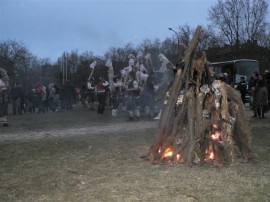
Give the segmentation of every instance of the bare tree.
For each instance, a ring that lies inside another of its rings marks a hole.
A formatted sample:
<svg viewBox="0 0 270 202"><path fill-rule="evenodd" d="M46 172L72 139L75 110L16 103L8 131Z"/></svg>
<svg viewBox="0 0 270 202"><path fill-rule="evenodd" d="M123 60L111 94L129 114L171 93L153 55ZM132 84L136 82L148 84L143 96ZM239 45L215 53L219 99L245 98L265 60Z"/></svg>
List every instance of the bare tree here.
<svg viewBox="0 0 270 202"><path fill-rule="evenodd" d="M193 35L194 31L194 29L193 29L188 25L187 24L183 26L179 26L179 35L178 33L179 40L182 45L183 43L185 47L188 47L189 44Z"/></svg>
<svg viewBox="0 0 270 202"><path fill-rule="evenodd" d="M240 19L242 11L243 5L242 6L240 5L244 2L241 0L231 0L233 1L228 0L222 1L224 0L218 0L218 2L216 5L212 6L209 12L209 18L212 23L213 27L214 27L225 35L230 46L236 45L238 51L239 48L240 34L240 25L241 19Z"/></svg>
<svg viewBox="0 0 270 202"><path fill-rule="evenodd" d="M265 48L269 50L270 52L270 22L268 25L268 29L266 30L269 30L261 35L263 36L261 36L259 41L258 42L258 43L260 46Z"/></svg>
<svg viewBox="0 0 270 202"><path fill-rule="evenodd" d="M245 38L246 41L250 41L252 44L254 41L258 41L258 40L261 36L266 31L267 25L266 20L265 22L267 12L268 4L263 0L244 0L243 11L244 22L243 24L244 28L242 34Z"/></svg>
<svg viewBox="0 0 270 202"><path fill-rule="evenodd" d="M265 0L218 0L217 4L211 7L209 11L209 19L212 26L216 28L217 31L222 33L226 37L227 41L231 47L235 47L235 53L238 57L240 43L244 43L248 41L253 41L257 40L261 33L265 32L266 24L266 19L267 9L268 5Z"/></svg>
<svg viewBox="0 0 270 202"><path fill-rule="evenodd" d="M15 41L9 40L7 41L0 42L0 66L4 67L8 72L9 72L11 81L18 81L24 83L27 78L27 74L29 66L30 66L32 55L24 45L23 43Z"/></svg>
<svg viewBox="0 0 270 202"><path fill-rule="evenodd" d="M120 61L126 61L126 58L127 54L124 49L125 48L118 47L120 48L113 47L109 49L105 55L106 59L107 58L111 57L113 59L111 60Z"/></svg>
<svg viewBox="0 0 270 202"><path fill-rule="evenodd" d="M161 45L160 49L163 54L167 56L176 55L177 53L177 46L175 49L173 45L174 44L173 40L170 38L166 38L161 44Z"/></svg>
<svg viewBox="0 0 270 202"><path fill-rule="evenodd" d="M224 40L224 36L221 35L215 32L215 31L209 24L207 27L203 27L203 30L200 36L200 44L199 42L198 47L199 51L206 50L210 48L222 47L224 44L223 45Z"/></svg>

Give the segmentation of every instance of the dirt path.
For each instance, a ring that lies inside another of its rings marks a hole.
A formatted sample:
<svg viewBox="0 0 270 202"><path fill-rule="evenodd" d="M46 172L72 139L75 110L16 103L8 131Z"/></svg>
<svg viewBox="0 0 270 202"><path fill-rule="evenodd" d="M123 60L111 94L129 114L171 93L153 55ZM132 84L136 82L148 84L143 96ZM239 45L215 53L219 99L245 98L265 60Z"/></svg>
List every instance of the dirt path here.
<svg viewBox="0 0 270 202"><path fill-rule="evenodd" d="M46 138L59 138L80 136L107 133L116 133L119 131L123 131L127 132L136 130L141 131L149 129L158 128L159 121L147 120L138 121L130 122L126 121L120 122L113 122L101 120L98 125L91 125L87 122L80 126L76 126L76 122L74 128L72 124L66 124L59 127L50 128L50 122L45 122L52 118L52 115L48 114L43 116L43 121L48 124L48 128L35 126L36 123L30 123L34 121L32 120L38 119L41 115L24 115L23 119L16 117L12 117L14 123L20 124L17 128L14 124L7 128L0 128L0 143L7 143L11 141L23 141L40 140ZM251 127L254 128L259 127L263 127L270 128L270 124L266 124L262 123L255 117L254 122L251 117L253 113L251 110L247 109L246 111L246 115L249 120L251 120ZM57 114L53 114L60 117L58 121L62 121L63 117L71 116L72 117L81 116L85 116L86 119L90 114L85 114L77 111L75 111L73 115L67 113ZM267 112L265 121L270 120L270 113ZM104 121L104 123L101 122Z"/></svg>
<svg viewBox="0 0 270 202"><path fill-rule="evenodd" d="M101 126L96 126L76 128L69 128L63 129L65 128L57 129L49 129L45 131L36 131L30 130L10 132L10 134L7 130L6 132L1 134L0 137L0 143L2 143L12 141L28 141L41 139L46 138L59 138L76 136L96 134L105 133L116 133L119 131L125 131L127 132L136 130L140 130L140 131L153 128L157 128L158 122L159 121L153 122L155 121L141 121L139 122L135 122L115 123L111 123Z"/></svg>

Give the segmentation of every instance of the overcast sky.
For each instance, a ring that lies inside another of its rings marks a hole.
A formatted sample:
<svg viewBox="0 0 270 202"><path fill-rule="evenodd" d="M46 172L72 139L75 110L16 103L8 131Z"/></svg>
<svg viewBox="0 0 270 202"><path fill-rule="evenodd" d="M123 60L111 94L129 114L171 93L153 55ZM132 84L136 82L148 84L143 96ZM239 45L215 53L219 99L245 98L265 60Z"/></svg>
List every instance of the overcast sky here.
<svg viewBox="0 0 270 202"><path fill-rule="evenodd" d="M81 53L87 51L91 51L96 55L102 55L111 47L122 47L131 41L135 46L141 43L145 39L153 39L158 38L163 40L167 37L171 37L175 34L167 29L170 27L176 30L181 26L186 24L194 28L200 25L208 25L207 18L210 7L215 4L218 0L0 0L0 40L15 40L22 43L35 55L42 58L48 57L53 61L60 56L65 51L77 50Z"/></svg>

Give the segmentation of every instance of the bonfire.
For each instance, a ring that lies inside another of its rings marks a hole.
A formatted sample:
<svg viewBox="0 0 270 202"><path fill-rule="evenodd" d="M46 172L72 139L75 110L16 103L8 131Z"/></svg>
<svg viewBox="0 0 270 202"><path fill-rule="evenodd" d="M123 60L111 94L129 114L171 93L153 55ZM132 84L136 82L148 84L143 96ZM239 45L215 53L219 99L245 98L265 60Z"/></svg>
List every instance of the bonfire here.
<svg viewBox="0 0 270 202"><path fill-rule="evenodd" d="M180 60L180 65L178 65L173 84L169 91L167 101L163 106L162 113L160 118L156 140L149 152L148 159L153 163L181 162L189 165L211 163L218 166L229 165L234 163L238 159L248 161L251 156L251 131L249 123L246 118L245 109L239 92L225 82L219 80L215 80L212 74L210 64L207 60L205 53L195 54L196 49L201 31L201 27L197 27L191 43Z"/></svg>

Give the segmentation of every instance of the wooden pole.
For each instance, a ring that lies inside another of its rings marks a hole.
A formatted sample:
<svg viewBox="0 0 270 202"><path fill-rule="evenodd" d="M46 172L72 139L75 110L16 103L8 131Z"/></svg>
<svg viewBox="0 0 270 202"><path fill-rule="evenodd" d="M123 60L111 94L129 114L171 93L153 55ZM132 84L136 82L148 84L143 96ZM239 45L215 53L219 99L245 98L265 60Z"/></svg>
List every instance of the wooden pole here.
<svg viewBox="0 0 270 202"><path fill-rule="evenodd" d="M186 76L188 76L188 72L190 67L190 60L193 53L197 46L199 40L199 36L201 32L201 28L202 27L198 26L192 39L183 60L184 60L184 68L179 68L176 73L175 76L173 84L169 92L170 94L169 98L168 99L167 104L165 104L162 110L161 118L159 124L159 128L157 141L155 145L156 146L151 147L152 151L149 152L152 153L156 153L157 150L162 146L164 142L167 142L167 139L172 135L173 131L174 118L175 118L174 112L175 108L175 104L177 100L181 89L182 89L183 85L186 80ZM150 158L156 158L156 156L154 155L150 155ZM149 160L153 161L156 159L151 159ZM161 148L164 149L166 148Z"/></svg>
<svg viewBox="0 0 270 202"><path fill-rule="evenodd" d="M68 75L67 68L68 70L67 64L68 58L66 53L65 60L66 67L65 65L66 71L66 80L64 81L67 81L67 73Z"/></svg>
<svg viewBox="0 0 270 202"><path fill-rule="evenodd" d="M65 76L64 71L64 61L63 57L65 56L62 56L61 58L61 62L62 76L62 83L64 86L64 74Z"/></svg>
<svg viewBox="0 0 270 202"><path fill-rule="evenodd" d="M185 66L183 71L181 68L177 70L174 81L173 85L170 91L170 96L166 105L164 105L161 118L159 123L160 133L161 136L165 135L166 136L171 134L174 115L173 110L174 112L174 107L178 97L180 90L181 89L184 82L183 79L187 74L188 68L189 70L190 61L190 57L197 45L199 36L201 31L201 27L197 27L196 31L185 56L184 57Z"/></svg>

